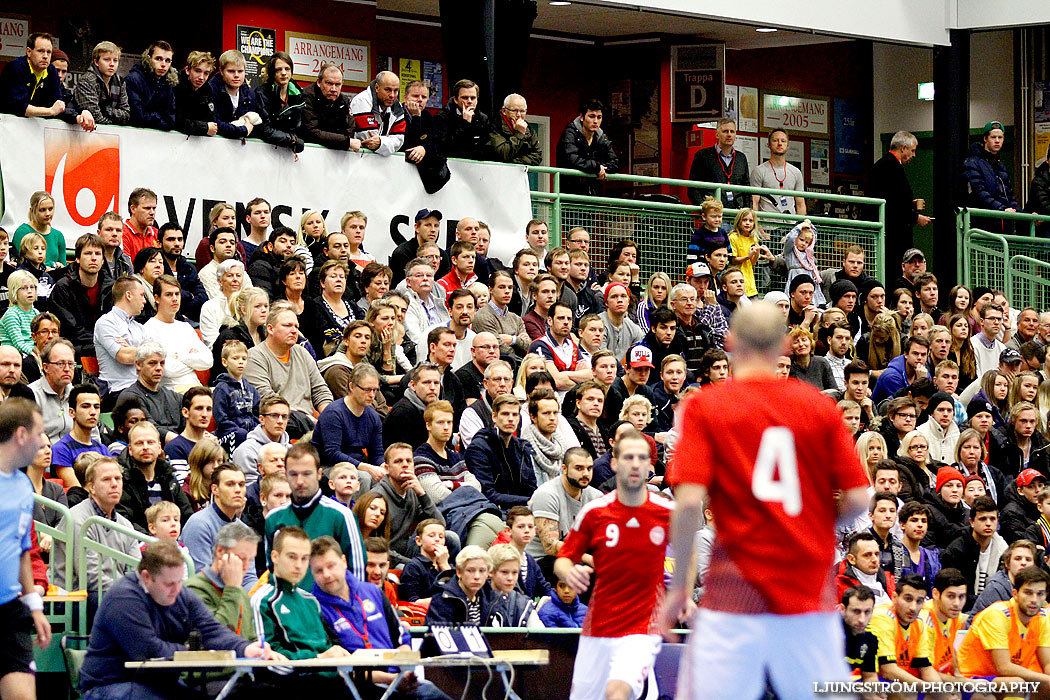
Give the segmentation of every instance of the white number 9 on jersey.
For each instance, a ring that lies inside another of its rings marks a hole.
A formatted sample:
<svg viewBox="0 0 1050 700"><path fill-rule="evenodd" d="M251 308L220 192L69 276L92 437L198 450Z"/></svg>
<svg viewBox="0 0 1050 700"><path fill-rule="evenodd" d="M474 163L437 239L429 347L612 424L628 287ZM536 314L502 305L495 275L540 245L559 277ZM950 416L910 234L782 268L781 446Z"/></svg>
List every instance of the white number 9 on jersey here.
<svg viewBox="0 0 1050 700"><path fill-rule="evenodd" d="M801 513L802 505L797 463L797 455L792 431L785 427L769 427L763 432L753 471L752 482L752 492L756 499L765 502L781 504L786 515L794 517Z"/></svg>
<svg viewBox="0 0 1050 700"><path fill-rule="evenodd" d="M608 547L615 547L618 543L620 533L618 525L611 523L607 525L605 533L606 539L605 545Z"/></svg>

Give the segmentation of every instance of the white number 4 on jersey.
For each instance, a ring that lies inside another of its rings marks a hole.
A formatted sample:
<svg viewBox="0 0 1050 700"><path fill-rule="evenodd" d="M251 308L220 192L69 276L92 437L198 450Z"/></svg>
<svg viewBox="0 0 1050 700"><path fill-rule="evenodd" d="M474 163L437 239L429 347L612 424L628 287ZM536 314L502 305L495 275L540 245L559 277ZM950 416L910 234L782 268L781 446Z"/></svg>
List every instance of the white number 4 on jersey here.
<svg viewBox="0 0 1050 700"><path fill-rule="evenodd" d="M802 505L797 463L797 455L792 431L785 427L769 427L763 433L752 475L752 493L760 501L781 504L786 515L794 517L801 513Z"/></svg>

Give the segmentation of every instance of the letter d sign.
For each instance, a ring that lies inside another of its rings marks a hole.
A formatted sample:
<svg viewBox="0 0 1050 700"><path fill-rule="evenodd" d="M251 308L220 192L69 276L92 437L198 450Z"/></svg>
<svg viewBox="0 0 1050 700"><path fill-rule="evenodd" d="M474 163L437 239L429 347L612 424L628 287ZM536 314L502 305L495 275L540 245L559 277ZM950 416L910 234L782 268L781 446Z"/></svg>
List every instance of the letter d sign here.
<svg viewBox="0 0 1050 700"><path fill-rule="evenodd" d="M705 107L707 100L707 94L705 88L701 85L692 85L690 88L690 107L695 109Z"/></svg>

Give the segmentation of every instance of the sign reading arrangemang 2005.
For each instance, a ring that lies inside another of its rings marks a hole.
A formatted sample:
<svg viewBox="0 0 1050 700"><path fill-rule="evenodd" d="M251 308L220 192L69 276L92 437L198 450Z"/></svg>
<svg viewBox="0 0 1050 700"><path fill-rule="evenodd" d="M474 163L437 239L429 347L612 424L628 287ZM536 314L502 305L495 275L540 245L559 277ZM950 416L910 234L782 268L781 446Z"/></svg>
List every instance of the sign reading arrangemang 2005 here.
<svg viewBox="0 0 1050 700"><path fill-rule="evenodd" d="M127 216L127 197L135 187L146 187L158 194L157 225L176 220L186 233L186 249L192 251L209 229L208 212L217 202L228 202L240 211L255 197L264 197L271 205L274 225L297 229L300 217L309 209L321 210L329 231L338 230L343 213L359 209L369 216L364 249L385 261L396 246L414 235L413 216L420 208L439 210L444 214L443 227L454 227L457 220L468 216L487 221L492 233L490 253L508 262L522 245L522 232L533 215L525 166L449 161L451 179L438 193L426 194L415 166L399 156L382 157L328 149L310 144L297 158L291 152L258 141L196 136L127 127L101 126L91 134L57 120L19 117L0 115L0 226L11 232L24 221L30 197L37 190L47 190L55 197L54 228L65 233L67 249L72 250L79 235L94 230L101 215L111 210ZM239 226L244 230L244 216L238 215Z"/></svg>
<svg viewBox="0 0 1050 700"><path fill-rule="evenodd" d="M829 100L763 93L762 106L762 127L765 132L778 128L791 132L825 135L829 133Z"/></svg>

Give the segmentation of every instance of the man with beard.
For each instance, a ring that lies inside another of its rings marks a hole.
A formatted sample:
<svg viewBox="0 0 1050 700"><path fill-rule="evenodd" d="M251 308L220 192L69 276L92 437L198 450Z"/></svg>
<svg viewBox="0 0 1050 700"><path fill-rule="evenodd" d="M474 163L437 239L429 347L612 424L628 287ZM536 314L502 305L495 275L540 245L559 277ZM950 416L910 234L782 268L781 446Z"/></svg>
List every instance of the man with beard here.
<svg viewBox="0 0 1050 700"><path fill-rule="evenodd" d="M528 504L535 519L536 535L526 547L526 552L535 558L547 577L551 574L555 559L581 510L589 503L603 495L600 491L590 485L593 474L593 460L583 447L573 447L566 451L562 461L560 478L549 480L536 489ZM584 564L593 566L593 556L586 554L580 559Z"/></svg>
<svg viewBox="0 0 1050 700"><path fill-rule="evenodd" d="M752 170L750 174L750 186L763 188L800 191L804 190L804 180L801 171L795 166L787 162L786 155L789 149L789 138L786 131L779 128L769 132L768 139L770 158ZM806 206L804 197L790 196L778 194L753 195L753 208L761 212L775 212L795 214L802 216L806 215Z"/></svg>
<svg viewBox="0 0 1050 700"><path fill-rule="evenodd" d="M156 427L149 421L142 421L133 425L129 433L127 450L121 455L124 463L123 476L124 487L118 510L123 515L141 532L148 533L146 511L149 506L161 500L173 502L180 508L182 522L186 521L193 513L193 508L177 477L163 454L159 433Z"/></svg>
<svg viewBox="0 0 1050 700"><path fill-rule="evenodd" d="M181 285L181 313L195 321L199 321L201 307L209 298L208 294L199 278L195 265L189 262L183 254L185 242L185 234L177 222L168 222L160 228L159 236L165 274L175 277Z"/></svg>

